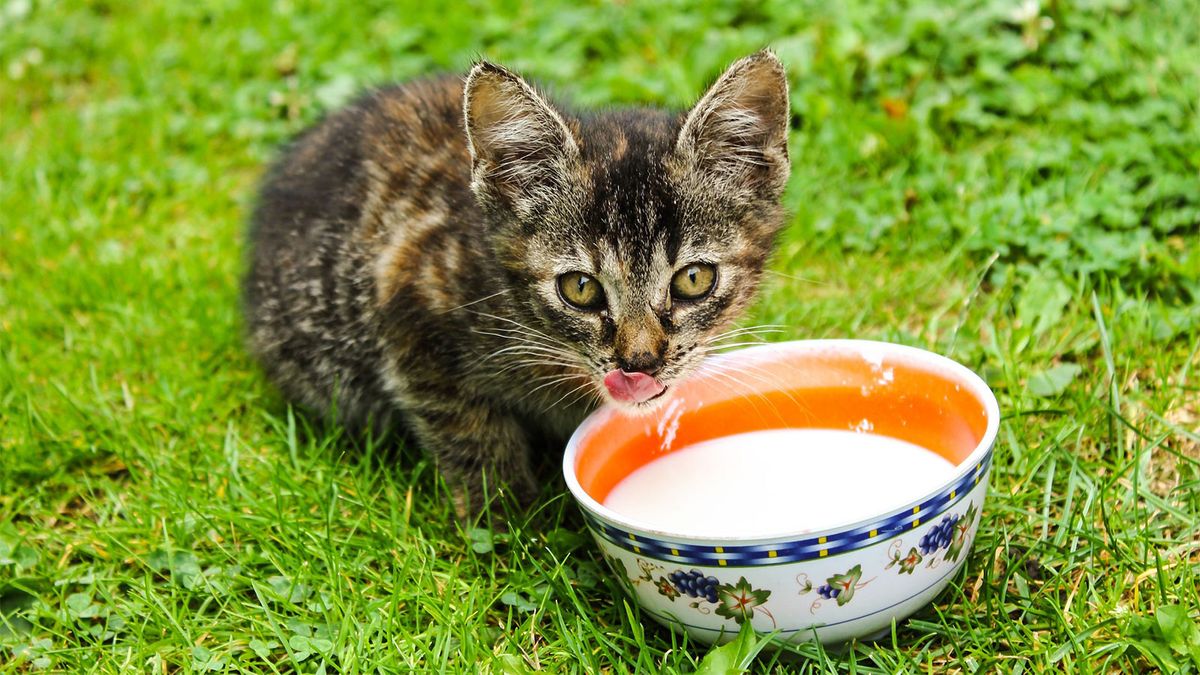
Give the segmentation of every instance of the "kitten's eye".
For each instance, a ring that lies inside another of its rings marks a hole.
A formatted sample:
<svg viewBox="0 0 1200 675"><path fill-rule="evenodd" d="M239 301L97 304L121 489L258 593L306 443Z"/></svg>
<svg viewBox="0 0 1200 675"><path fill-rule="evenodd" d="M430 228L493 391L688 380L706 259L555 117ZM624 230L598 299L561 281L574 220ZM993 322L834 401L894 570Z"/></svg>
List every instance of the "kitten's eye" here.
<svg viewBox="0 0 1200 675"><path fill-rule="evenodd" d="M558 289L563 300L575 308L587 310L598 309L604 305L605 297L600 282L586 274L579 272L570 272L559 276L558 281Z"/></svg>
<svg viewBox="0 0 1200 675"><path fill-rule="evenodd" d="M714 266L706 263L694 263L683 268L674 275L671 284L671 296L677 299L690 300L698 299L708 294L715 285L716 277L716 270Z"/></svg>

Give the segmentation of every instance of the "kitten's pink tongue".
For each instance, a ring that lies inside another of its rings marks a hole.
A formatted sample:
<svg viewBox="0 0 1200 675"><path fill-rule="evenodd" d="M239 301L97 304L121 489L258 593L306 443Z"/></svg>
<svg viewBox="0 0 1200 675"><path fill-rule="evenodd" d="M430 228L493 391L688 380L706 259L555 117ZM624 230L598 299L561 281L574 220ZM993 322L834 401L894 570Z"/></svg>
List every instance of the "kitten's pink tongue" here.
<svg viewBox="0 0 1200 675"><path fill-rule="evenodd" d="M604 384L612 397L621 402L644 402L663 392L665 386L653 377L641 372L628 372L617 369L608 373L604 379Z"/></svg>

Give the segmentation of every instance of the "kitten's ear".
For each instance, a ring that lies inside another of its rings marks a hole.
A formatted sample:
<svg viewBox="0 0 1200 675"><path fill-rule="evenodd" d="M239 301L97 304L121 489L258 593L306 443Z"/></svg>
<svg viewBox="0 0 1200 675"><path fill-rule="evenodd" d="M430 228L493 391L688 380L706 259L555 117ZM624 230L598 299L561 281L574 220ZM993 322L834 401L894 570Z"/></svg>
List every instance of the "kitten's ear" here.
<svg viewBox="0 0 1200 675"><path fill-rule="evenodd" d="M569 170L579 157L578 141L561 117L534 88L517 75L497 65L481 61L473 67L466 79L464 90L464 111L467 140L472 159L472 189L482 200L499 200L507 207L518 209L546 192L564 186Z"/></svg>
<svg viewBox="0 0 1200 675"><path fill-rule="evenodd" d="M774 199L780 196L791 172L787 146L790 112L787 80L783 64L769 50L763 50L733 63L688 113L677 138L675 152L677 159L692 177L710 184L714 182L723 189Z"/></svg>

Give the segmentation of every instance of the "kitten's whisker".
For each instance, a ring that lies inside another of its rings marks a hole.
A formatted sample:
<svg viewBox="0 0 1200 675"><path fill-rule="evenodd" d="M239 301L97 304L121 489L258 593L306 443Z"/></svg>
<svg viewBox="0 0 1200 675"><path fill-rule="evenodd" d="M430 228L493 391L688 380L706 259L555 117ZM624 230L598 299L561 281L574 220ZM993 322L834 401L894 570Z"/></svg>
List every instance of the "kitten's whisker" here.
<svg viewBox="0 0 1200 675"><path fill-rule="evenodd" d="M507 346L503 346L481 358L490 359L510 356L510 354L534 353L545 354L549 356L567 358L573 360L580 360L580 355L575 350L571 350L555 345L546 345L539 341L513 337L507 337L511 344ZM480 333L486 335L488 333Z"/></svg>
<svg viewBox="0 0 1200 675"><path fill-rule="evenodd" d="M583 373L578 373L558 377L543 383L525 393L517 402L521 402L528 398L540 390L575 379L582 377L587 378ZM574 388L568 394L578 391L579 387ZM585 379L584 386L589 382ZM560 397L559 402L563 398ZM557 402L549 407L558 403Z"/></svg>
<svg viewBox="0 0 1200 675"><path fill-rule="evenodd" d="M528 332L539 336L544 339L562 346L567 347L571 346L564 342L545 333L513 319L484 312L476 312L477 315L508 323Z"/></svg>
<svg viewBox="0 0 1200 675"><path fill-rule="evenodd" d="M499 349L484 358L493 358L493 355L502 355L510 353L504 350L518 351L522 350L539 351L543 353L559 356L564 356L575 357L574 351L524 338L518 338L511 336L496 335L495 336L512 341L516 343ZM495 335L486 331L475 331L475 332L486 335Z"/></svg>
<svg viewBox="0 0 1200 675"><path fill-rule="evenodd" d="M782 333L782 331L748 331L745 332L713 339L709 340L705 340L705 344L718 344L744 338L766 339L768 333Z"/></svg>
<svg viewBox="0 0 1200 675"><path fill-rule="evenodd" d="M533 354L520 354L515 356L523 357L509 362L517 364L539 364L565 366L580 366L577 362L572 361L568 359L551 357L544 355L535 353Z"/></svg>
<svg viewBox="0 0 1200 675"><path fill-rule="evenodd" d="M772 342L757 340L749 340L747 341L739 341L713 345L706 345L698 348L701 354L707 355L723 353L731 349L742 347L776 344Z"/></svg>
<svg viewBox="0 0 1200 675"><path fill-rule="evenodd" d="M480 360L470 366L472 370L483 370L506 369L513 366L542 364L566 367L579 367L579 364L563 355L554 355L538 352L524 352L511 354L504 358Z"/></svg>
<svg viewBox="0 0 1200 675"><path fill-rule="evenodd" d="M575 353L574 345L560 341L547 339L521 332L517 329L501 327L496 329L504 332L495 332L490 330L472 329L475 333L497 338L518 344L537 345L549 349Z"/></svg>
<svg viewBox="0 0 1200 675"><path fill-rule="evenodd" d="M550 355L555 356L569 356L570 354L560 349L554 349L541 345L530 343L524 343L516 345L511 345L492 352L483 358L488 359L508 355L534 354L533 353Z"/></svg>
<svg viewBox="0 0 1200 675"><path fill-rule="evenodd" d="M777 324L763 324L733 329L704 340L699 346L699 352L705 356L725 350L758 345L770 344L770 342L762 339L766 333L783 333L785 327Z"/></svg>
<svg viewBox="0 0 1200 675"><path fill-rule="evenodd" d="M494 378L513 370L538 367L538 366L571 370L586 370L572 355L557 353L550 353L538 350L520 350L501 355L489 354L470 366L472 372L489 371L488 376Z"/></svg>
<svg viewBox="0 0 1200 675"><path fill-rule="evenodd" d="M718 350L725 350L731 347L737 346L756 345L765 345L778 344L773 342L761 340L737 340L735 341L725 342L718 344L710 344L699 347L697 349L704 352L708 352Z"/></svg>
<svg viewBox="0 0 1200 675"><path fill-rule="evenodd" d="M548 411L554 408L566 398L566 397L576 393L581 389L591 386L592 382L589 379L565 394L545 408L544 409Z"/></svg>
<svg viewBox="0 0 1200 675"><path fill-rule="evenodd" d="M563 377L558 380L554 380L550 382L545 382L523 394L522 394L520 399L517 399L517 404L521 404L531 398L543 389L546 389L574 380L574 377ZM575 388L571 390L574 392Z"/></svg>
<svg viewBox="0 0 1200 675"><path fill-rule="evenodd" d="M588 400L588 396L595 397L599 402L599 395L595 388L589 388L580 393L573 396L571 400L567 401L564 405L564 407L569 407L579 402Z"/></svg>
<svg viewBox="0 0 1200 675"><path fill-rule="evenodd" d="M486 330L475 328L471 330L478 334L485 335L505 340L516 341L523 343L538 344L557 348L570 347L564 343L552 341L520 332L516 329L500 327L493 330Z"/></svg>
<svg viewBox="0 0 1200 675"><path fill-rule="evenodd" d="M513 343L501 347L493 352L499 354L508 353L503 350L509 349L513 350L530 348L531 349L538 349L558 351L564 351L560 348L550 346L539 342L513 338L507 338Z"/></svg>
<svg viewBox="0 0 1200 675"><path fill-rule="evenodd" d="M520 361L512 362L502 369L496 371L496 374L502 374L511 370L526 369L531 369L539 366L546 367L554 367L564 369L577 369L578 365L564 362L554 362L541 359L528 359Z"/></svg>
<svg viewBox="0 0 1200 675"><path fill-rule="evenodd" d="M497 292L463 304L440 311L438 314L444 314L477 304L499 296L509 292L512 289L504 289Z"/></svg>
<svg viewBox="0 0 1200 675"><path fill-rule="evenodd" d="M749 391L742 396L752 403L751 395L757 396L769 405L774 413L786 426L788 422L773 401L751 383L757 382L763 384L772 385L776 383L765 377L760 373L738 370L738 375L744 375L750 378L750 383L745 382L731 372L731 367L724 364L715 364L710 363L704 364L711 368L710 373L736 383ZM797 405L801 405L785 389L783 393ZM738 364L744 366L750 364Z"/></svg>
<svg viewBox="0 0 1200 675"><path fill-rule="evenodd" d="M716 337L729 334L751 330L764 329L783 329L789 327L782 324L753 324L749 325L736 326L725 332L717 334Z"/></svg>
<svg viewBox="0 0 1200 675"><path fill-rule="evenodd" d="M488 334L509 339L524 339L540 341L541 342L565 344L543 333L520 325L514 326L497 325L487 326ZM485 332L480 329L473 329L477 332Z"/></svg>
<svg viewBox="0 0 1200 675"><path fill-rule="evenodd" d="M711 368L704 372L709 375L719 380L728 383L754 408L755 412L760 418L764 417L762 412L752 398L753 388L748 385L729 373L715 368ZM698 367L697 372L701 371Z"/></svg>
<svg viewBox="0 0 1200 675"><path fill-rule="evenodd" d="M814 278L803 277L796 275L789 274L775 270L769 269L762 269L764 273L801 282L817 285L824 285L827 283Z"/></svg>
<svg viewBox="0 0 1200 675"><path fill-rule="evenodd" d="M706 346L718 345L744 339L760 340L765 341L769 340L767 333L778 333L782 331L748 331L716 338L706 339L702 340L700 344Z"/></svg>
<svg viewBox="0 0 1200 675"><path fill-rule="evenodd" d="M580 364L554 361L549 361L545 359L526 359L519 361L513 362L498 370L491 372L491 377L497 377L514 370L529 369L540 366L545 367L555 367L568 370L583 370Z"/></svg>
<svg viewBox="0 0 1200 675"><path fill-rule="evenodd" d="M750 326L740 327L718 334L706 339L707 342L711 342L721 340L732 336L736 336L751 333L783 333L788 326L777 324L761 324Z"/></svg>
<svg viewBox="0 0 1200 675"><path fill-rule="evenodd" d="M564 377L582 377L587 375L584 373L571 373L567 374L555 373L557 374L543 375L531 378L530 378L529 382L536 382Z"/></svg>
<svg viewBox="0 0 1200 675"><path fill-rule="evenodd" d="M746 362L737 363L738 372L748 377L750 381L766 385L773 391L777 391L789 399L797 408L808 411L808 407L795 398L779 379L779 374L764 370L764 365ZM724 368L731 368L734 366L727 364L720 364ZM760 391L759 395L766 398Z"/></svg>
<svg viewBox="0 0 1200 675"><path fill-rule="evenodd" d="M733 332L750 329L763 328L788 328L789 326L785 324L761 323L763 324L738 325L726 332Z"/></svg>
<svg viewBox="0 0 1200 675"><path fill-rule="evenodd" d="M501 326L488 326L489 331L496 331L504 333L504 337L513 338L513 337L524 338L529 338L531 332L522 328L512 327L500 325ZM480 329L472 329L479 333Z"/></svg>

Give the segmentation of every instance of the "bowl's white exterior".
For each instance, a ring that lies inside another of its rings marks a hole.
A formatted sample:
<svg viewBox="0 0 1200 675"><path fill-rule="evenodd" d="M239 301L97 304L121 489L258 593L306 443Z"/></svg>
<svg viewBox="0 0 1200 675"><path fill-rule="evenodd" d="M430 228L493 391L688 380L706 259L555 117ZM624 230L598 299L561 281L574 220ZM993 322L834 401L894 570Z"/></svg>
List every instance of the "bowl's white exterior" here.
<svg viewBox="0 0 1200 675"><path fill-rule="evenodd" d="M889 533L880 532L864 546L847 552L822 555L820 547L807 559L772 565L770 557L753 566L699 564L686 555L674 556L647 542L662 542L648 532L629 532L621 539L614 525L589 518L589 526L613 572L631 592L643 611L665 626L689 633L692 638L705 643L733 638L742 620L749 619L758 632L778 631L780 640L812 640L831 643L880 633L934 599L964 562L974 539L987 486L989 469L981 466L978 483L974 483L952 503L921 521L918 514ZM679 592L668 576L677 571L687 573L697 569L703 577L715 577L723 590L716 603ZM956 517L951 543L921 555L919 541L947 518ZM838 596L850 596L842 603L820 594L824 586L838 587ZM739 608L742 597L749 601ZM779 542L782 550L790 542Z"/></svg>
<svg viewBox="0 0 1200 675"><path fill-rule="evenodd" d="M877 635L927 604L942 590L965 561L976 534L986 493L999 417L998 406L990 389L972 372L949 359L918 349L883 343L852 340L823 340L787 343L750 349L745 352L775 349L848 349L878 360L881 351L885 356L915 360L938 370L973 391L987 410L988 426L984 439L963 463L950 484L912 504L870 520L810 535L712 540L673 535L626 520L596 502L582 490L574 476L574 456L587 421L570 441L563 464L567 481L607 562L644 611L662 624L705 643L731 639L747 619L758 632L778 632L779 639L793 641L817 639L826 644ZM677 579L680 574L704 580L705 591L691 597Z"/></svg>

